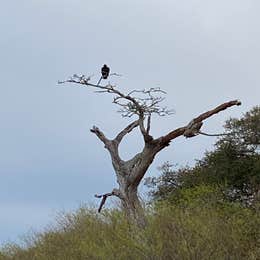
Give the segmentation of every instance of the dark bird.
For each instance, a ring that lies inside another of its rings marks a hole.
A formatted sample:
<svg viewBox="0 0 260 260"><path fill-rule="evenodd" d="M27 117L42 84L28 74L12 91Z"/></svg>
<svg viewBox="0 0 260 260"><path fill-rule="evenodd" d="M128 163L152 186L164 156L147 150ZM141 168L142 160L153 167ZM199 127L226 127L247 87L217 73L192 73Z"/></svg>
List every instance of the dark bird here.
<svg viewBox="0 0 260 260"><path fill-rule="evenodd" d="M109 75L110 69L106 64L104 64L101 70L102 77L103 79L107 79Z"/></svg>
<svg viewBox="0 0 260 260"><path fill-rule="evenodd" d="M109 75L110 69L105 63L101 69L101 76L97 84L98 85L99 85L102 79L107 79Z"/></svg>

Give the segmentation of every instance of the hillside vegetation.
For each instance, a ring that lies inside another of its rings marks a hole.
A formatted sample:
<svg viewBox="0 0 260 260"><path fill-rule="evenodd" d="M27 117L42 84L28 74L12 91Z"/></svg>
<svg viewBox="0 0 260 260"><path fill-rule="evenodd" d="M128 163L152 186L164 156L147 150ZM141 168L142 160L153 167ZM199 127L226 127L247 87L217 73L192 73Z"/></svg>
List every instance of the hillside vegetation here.
<svg viewBox="0 0 260 260"><path fill-rule="evenodd" d="M28 235L18 244L11 243L4 246L0 253L0 259L7 260L38 260L133 259L175 259L179 260L192 259L204 260L213 259L247 259L260 259L260 156L259 152L260 136L260 107L255 107L240 119L231 119L227 121L225 127L226 135L219 138L215 145L215 150L207 153L194 167L185 167L178 169L173 169L169 163L163 164L159 177L147 179L146 183L150 188L151 200L146 207L145 212L147 219L147 226L142 229L128 222L123 212L118 209L103 210L99 215L94 208L83 207L74 212L59 215L55 224L43 232Z"/></svg>
<svg viewBox="0 0 260 260"><path fill-rule="evenodd" d="M197 199L191 201L187 200L184 206L176 206L166 203L159 204L153 211L148 214L148 224L146 229L141 230L127 222L121 212L114 210L105 212L102 216L98 216L93 210L82 208L75 212L60 217L56 227L39 234L32 235L26 237L24 247L13 244L6 245L2 251L3 255L0 259L41 260L112 259L234 259L256 259L260 255L259 240L260 217L254 211L242 207L237 204L221 203L213 205L209 202L205 203L213 191L208 186L202 189L194 191L197 195ZM199 192L203 198L198 197Z"/></svg>

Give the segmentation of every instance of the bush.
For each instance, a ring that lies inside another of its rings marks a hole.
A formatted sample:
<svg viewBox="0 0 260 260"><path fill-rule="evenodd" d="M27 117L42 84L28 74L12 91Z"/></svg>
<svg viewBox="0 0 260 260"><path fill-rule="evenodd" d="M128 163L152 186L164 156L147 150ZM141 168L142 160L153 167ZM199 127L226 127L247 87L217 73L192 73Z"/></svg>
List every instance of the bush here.
<svg viewBox="0 0 260 260"><path fill-rule="evenodd" d="M148 223L146 229L141 229L127 222L122 212L115 210L109 210L98 216L93 210L86 208L80 208L77 212L59 215L55 226L44 232L28 236L24 240L25 246L14 244L6 245L2 250L1 260L51 260L112 259L210 259L256 259L260 252L257 246L259 239L258 228L260 224L259 217L256 212L242 207L237 204L228 203L210 204L204 199L213 194L211 190L205 187L184 194L184 206L180 204L175 205L169 202L159 202L147 212Z"/></svg>

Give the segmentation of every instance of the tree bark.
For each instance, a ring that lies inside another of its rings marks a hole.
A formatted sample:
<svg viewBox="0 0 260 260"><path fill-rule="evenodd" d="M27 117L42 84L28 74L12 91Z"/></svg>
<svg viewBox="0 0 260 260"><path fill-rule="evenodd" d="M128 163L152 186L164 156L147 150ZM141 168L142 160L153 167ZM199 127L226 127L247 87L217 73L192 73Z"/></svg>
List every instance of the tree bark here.
<svg viewBox="0 0 260 260"><path fill-rule="evenodd" d="M137 187L130 186L128 187L120 190L123 195L122 200L122 206L128 220L135 223L140 227L145 227L146 223L146 219L144 214L144 210L141 204L141 202L138 196L138 194Z"/></svg>
<svg viewBox="0 0 260 260"><path fill-rule="evenodd" d="M126 215L130 221L133 221L139 225L137 226L144 227L145 225L145 220L144 211L139 198L138 193L138 187L143 177L147 171L153 160L156 153L153 145L146 144L142 152L137 154L131 159L127 161L114 161L113 166L116 174L117 180L119 187L119 191L118 196L121 200L123 209L124 209Z"/></svg>

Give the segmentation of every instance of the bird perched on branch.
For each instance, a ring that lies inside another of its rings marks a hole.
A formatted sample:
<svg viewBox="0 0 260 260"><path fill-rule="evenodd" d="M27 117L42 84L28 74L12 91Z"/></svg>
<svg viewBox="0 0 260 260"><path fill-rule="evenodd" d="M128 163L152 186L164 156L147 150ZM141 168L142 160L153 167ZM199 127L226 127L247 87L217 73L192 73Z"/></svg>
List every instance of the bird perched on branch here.
<svg viewBox="0 0 260 260"><path fill-rule="evenodd" d="M104 64L101 70L102 77L103 79L107 79L109 75L110 69L106 64Z"/></svg>
<svg viewBox="0 0 260 260"><path fill-rule="evenodd" d="M105 63L101 69L101 73L102 75L97 84L98 85L99 85L102 79L107 79L109 75L110 69Z"/></svg>

